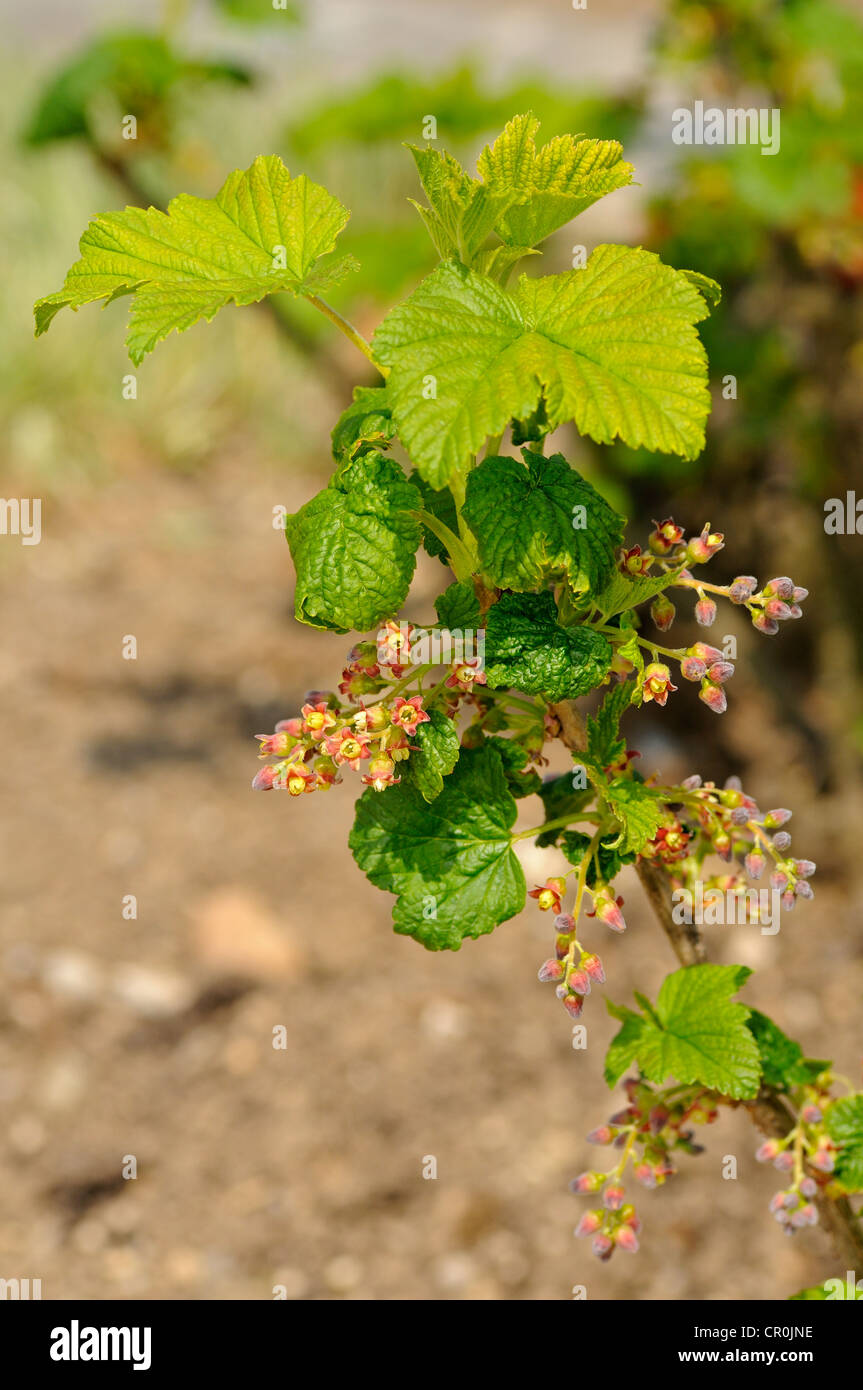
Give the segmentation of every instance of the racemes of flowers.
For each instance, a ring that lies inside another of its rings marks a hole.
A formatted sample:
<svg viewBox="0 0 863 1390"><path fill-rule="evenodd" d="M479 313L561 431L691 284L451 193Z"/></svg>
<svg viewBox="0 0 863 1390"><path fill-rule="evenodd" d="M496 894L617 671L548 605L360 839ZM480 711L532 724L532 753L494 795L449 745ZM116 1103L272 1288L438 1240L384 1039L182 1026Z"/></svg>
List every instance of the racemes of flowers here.
<svg viewBox="0 0 863 1390"><path fill-rule="evenodd" d="M702 577L725 539L708 524L691 537L671 518L654 523L644 546L625 544L623 516L558 452L546 454L547 435L567 422L593 440L697 458L710 408L707 363L696 325L719 303L719 286L696 271L672 269L644 249L602 244L577 268L555 275L513 274L555 230L633 179L618 143L565 136L538 146L536 120L517 115L479 158L475 177L431 143L411 148L426 201L415 204L440 256L440 265L385 317L369 344L323 295L356 265L332 254L350 215L332 194L268 156L231 175L214 199L176 198L166 212L131 208L93 218L63 287L36 304L37 334L64 308L130 296L128 350L136 364L171 332L275 293L306 298L349 338L379 374L381 384L358 386L331 433L335 470L327 486L286 519L286 534L296 572L295 617L322 631L357 634L336 688L309 692L300 709L257 738L262 762L252 786L299 797L357 776L362 787L349 848L371 883L394 896L393 927L436 952L486 934L533 902L551 917L552 941L539 971L574 1019L605 981L600 932L626 930L618 874L630 864L663 895L713 888L748 902L747 881L765 878L786 909L811 896L812 861L792 855L786 808L762 810L734 778L721 787L695 774L676 786L640 771L620 724L633 708L655 705L672 717L673 695L688 681L711 712L723 713L734 668L722 649L702 640L667 646L678 603L691 592L697 625L711 627L721 600L747 612L756 631L770 637L801 614L807 591L787 577L740 576L724 587ZM723 1106L768 1107L779 1122L758 1155L775 1162L789 1182L772 1203L785 1229L796 1230L863 1188L863 1094L834 1097L831 1063L811 1060L769 1018L732 997L751 973L743 967L685 963L634 1009L606 1000L621 1026L604 1063L609 1087L624 1081L627 1104L590 1137L620 1151L611 1171L589 1170L574 1181L575 1191L602 1198L578 1223L600 1257L637 1248L640 1222L623 1189L628 1167L648 1187L665 1182L679 1153L698 1153L693 1126L714 1122ZM421 546L447 570L432 623L402 616ZM521 838L558 852L569 866L529 889L514 847ZM571 770L544 777L546 746L558 739L572 752ZM530 830L514 831L519 801L530 797L540 809ZM849 1243L863 1250L852 1212L842 1208Z"/></svg>

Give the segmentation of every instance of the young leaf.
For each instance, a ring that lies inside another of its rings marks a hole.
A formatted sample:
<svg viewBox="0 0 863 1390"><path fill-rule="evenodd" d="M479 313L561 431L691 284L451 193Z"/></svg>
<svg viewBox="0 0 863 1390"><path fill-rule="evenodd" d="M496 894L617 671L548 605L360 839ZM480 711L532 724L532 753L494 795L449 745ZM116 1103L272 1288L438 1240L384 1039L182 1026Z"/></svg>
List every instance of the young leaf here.
<svg viewBox="0 0 863 1390"><path fill-rule="evenodd" d="M432 709L429 713L429 721L418 725L416 733L411 740L412 750L407 761L401 764L405 771L406 779L414 784L427 802L433 801L443 789L445 777L451 773L459 758L460 748L458 732L454 721L438 710Z"/></svg>
<svg viewBox="0 0 863 1390"><path fill-rule="evenodd" d="M541 694L551 701L583 696L602 682L611 664L612 648L602 635L589 628L559 626L553 595L547 591L540 594L504 594L487 615L485 657L487 680L490 688L512 687L528 694Z"/></svg>
<svg viewBox="0 0 863 1390"><path fill-rule="evenodd" d="M748 1026L757 1042L761 1059L764 1083L778 1090L786 1091L795 1086L809 1084L830 1065L827 1061L804 1058L801 1046L791 1039L767 1016L756 1010L751 1010Z"/></svg>
<svg viewBox="0 0 863 1390"><path fill-rule="evenodd" d="M633 852L622 854L616 849L610 849L601 843L594 850L585 880L588 888L593 888L598 882L611 883L624 864L633 862L636 856ZM561 836L561 848L569 863L575 867L580 865L591 842L591 837L581 832L565 831Z"/></svg>
<svg viewBox="0 0 863 1390"><path fill-rule="evenodd" d="M668 976L661 986L653 1015L646 1017L611 1004L608 1010L624 1024L612 1043L607 1056L605 1073L609 1086L614 1086L627 1068L636 1061L647 1080L664 1083L670 1076L680 1083L699 1083L733 1099L743 1099L757 1095L761 1070L758 1046L747 1024L749 1009L731 999L751 972L740 966L697 965L683 968Z"/></svg>
<svg viewBox="0 0 863 1390"><path fill-rule="evenodd" d="M704 426L710 407L705 354L694 325L709 313L704 298L683 274L662 264L652 252L604 244L596 249L582 269L533 280L522 275L513 294L454 260L446 261L383 320L374 337L376 357L391 369L388 385L398 432L420 473L438 489L463 470L488 437L501 434L511 419L528 419L544 395L550 428L572 419L581 433L605 444L619 437L628 445L695 457L704 445Z"/></svg>
<svg viewBox="0 0 863 1390"><path fill-rule="evenodd" d="M410 513L420 502L416 489L406 481L397 463L371 452L357 458L336 472L327 487L286 520L286 535L296 570L295 618L311 626L343 632L353 629L364 632L399 610L407 594L415 566L421 528Z"/></svg>
<svg viewBox="0 0 863 1390"><path fill-rule="evenodd" d="M623 161L620 143L579 138L568 135L559 136L537 151L534 139L540 122L530 113L512 118L492 147L485 147L478 160L477 169L488 191L504 204L505 210L495 225L500 237L510 245L533 247L605 195L632 182L633 166Z"/></svg>
<svg viewBox="0 0 863 1390"><path fill-rule="evenodd" d="M558 453L547 459L526 449L522 451L524 464L512 458L486 458L468 477L463 516L476 537L481 569L498 587L522 592L544 589L551 579L565 578L574 594L589 592L601 586L613 568L615 551L622 537L623 521L601 496Z"/></svg>
<svg viewBox="0 0 863 1390"><path fill-rule="evenodd" d="M615 760L625 749L625 740L619 736L619 726L622 715L632 702L633 686L629 681L621 681L613 684L605 696L595 715L587 717L587 753L599 765L605 767Z"/></svg>
<svg viewBox="0 0 863 1390"><path fill-rule="evenodd" d="M46 331L56 314L65 306L75 309L86 303L132 294L127 349L135 365L172 331L183 331L203 318L209 321L230 302L245 306L275 292L308 293L343 276L354 263L344 260L317 272L316 262L331 251L350 214L327 190L302 176L293 178L277 156L258 157L247 171L234 171L213 200L183 194L171 201L167 211L133 208L94 217L80 241L81 258L68 272L63 289L36 302L36 336Z"/></svg>
<svg viewBox="0 0 863 1390"><path fill-rule="evenodd" d="M470 581L457 581L449 586L434 602L440 624L451 631L455 630L464 631L465 629L476 632L481 628L481 620L479 604L473 585Z"/></svg>
<svg viewBox="0 0 863 1390"><path fill-rule="evenodd" d="M619 850L621 854L640 853L648 841L652 839L661 825L668 819L668 813L652 791L642 782L632 777L618 777L598 788L621 827L620 837L610 846Z"/></svg>
<svg viewBox="0 0 863 1390"><path fill-rule="evenodd" d="M826 1129L830 1137L839 1148L836 1164L835 1175L849 1192L863 1191L863 1094L855 1094L836 1101L830 1106L826 1116Z"/></svg>
<svg viewBox="0 0 863 1390"><path fill-rule="evenodd" d="M652 574L636 577L625 574L616 568L600 592L590 595L594 604L607 620L621 612L625 612L654 597L674 583L675 574Z"/></svg>
<svg viewBox="0 0 863 1390"><path fill-rule="evenodd" d="M508 789L500 756L486 745L478 749L464 749L438 797L428 806L416 788L404 782L380 794L369 788L357 803L356 820L348 841L357 863L375 886L399 896L392 913L396 932L413 936L430 950L459 949L465 937L479 937L522 910L527 893L522 868L510 845L510 832L516 816L516 803Z"/></svg>
<svg viewBox="0 0 863 1390"><path fill-rule="evenodd" d="M395 429L385 387L359 387L354 388L352 403L342 413L332 431L332 452L335 459L352 458L359 453L386 448L395 435Z"/></svg>
<svg viewBox="0 0 863 1390"><path fill-rule="evenodd" d="M524 747L513 739L494 735L486 740L487 745L495 750L501 758L508 787L514 797L518 799L540 792L542 784L541 779L535 770L529 768L529 757Z"/></svg>

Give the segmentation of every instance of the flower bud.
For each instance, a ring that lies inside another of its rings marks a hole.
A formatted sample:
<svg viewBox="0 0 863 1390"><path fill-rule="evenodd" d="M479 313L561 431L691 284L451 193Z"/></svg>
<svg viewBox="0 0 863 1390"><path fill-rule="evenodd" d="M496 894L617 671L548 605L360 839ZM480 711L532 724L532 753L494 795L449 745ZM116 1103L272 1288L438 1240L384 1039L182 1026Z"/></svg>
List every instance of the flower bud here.
<svg viewBox="0 0 863 1390"><path fill-rule="evenodd" d="M805 881L800 881L796 883L794 891L797 897L809 900L814 897L814 891L809 883Z"/></svg>
<svg viewBox="0 0 863 1390"><path fill-rule="evenodd" d="M702 679L706 672L706 664L701 659L694 657L686 656L681 660L680 667L681 675L686 679L692 681L698 681Z"/></svg>
<svg viewBox="0 0 863 1390"><path fill-rule="evenodd" d="M810 860L795 860L793 863L794 871L797 877L806 879L812 876L816 870L816 864Z"/></svg>
<svg viewBox="0 0 863 1390"><path fill-rule="evenodd" d="M591 989L591 981L586 971L582 969L576 969L570 972L567 982L570 989L580 996L585 996L589 994Z"/></svg>
<svg viewBox="0 0 863 1390"><path fill-rule="evenodd" d="M300 737L302 730L302 720L297 716L292 718L280 721L275 726L275 734L286 733L296 738Z"/></svg>
<svg viewBox="0 0 863 1390"><path fill-rule="evenodd" d="M776 635L779 630L779 623L774 619L769 617L763 612L757 612L752 614L752 625L759 631L766 635Z"/></svg>
<svg viewBox="0 0 863 1390"><path fill-rule="evenodd" d="M606 978L604 968L601 960L599 956L593 953L583 953L580 962L582 968L592 980L599 984L605 983Z"/></svg>
<svg viewBox="0 0 863 1390"><path fill-rule="evenodd" d="M759 849L755 849L746 855L744 862L746 870L750 877L756 880L760 878L765 866L765 857Z"/></svg>
<svg viewBox="0 0 863 1390"><path fill-rule="evenodd" d="M757 579L753 576L738 576L732 583L729 589L729 599L736 604L741 604L751 597L757 587Z"/></svg>
<svg viewBox="0 0 863 1390"><path fill-rule="evenodd" d="M782 1150L773 1160L773 1165L777 1170L787 1172L792 1171L794 1164L794 1154L789 1150Z"/></svg>
<svg viewBox="0 0 863 1390"><path fill-rule="evenodd" d="M584 998L576 994L568 994L562 1001L564 1006L572 1017L578 1018L583 1011L584 1003Z"/></svg>
<svg viewBox="0 0 863 1390"><path fill-rule="evenodd" d="M791 836L788 832L780 831L773 836L773 844L775 849L784 853L791 847Z"/></svg>
<svg viewBox="0 0 863 1390"><path fill-rule="evenodd" d="M813 1103L808 1103L801 1109L800 1116L803 1121L808 1124L817 1124L821 1122L823 1114L819 1106Z"/></svg>
<svg viewBox="0 0 863 1390"><path fill-rule="evenodd" d="M721 686L713 684L705 678L699 692L699 699L704 703L714 712L720 714L725 712L727 708L727 698Z"/></svg>
<svg viewBox="0 0 863 1390"><path fill-rule="evenodd" d="M597 891L594 897L594 905L595 915L613 930L621 933L626 930L626 923L620 908L623 900L612 898L610 891L606 888Z"/></svg>
<svg viewBox="0 0 863 1390"><path fill-rule="evenodd" d="M591 1210L583 1214L576 1228L574 1233L576 1237L583 1237L594 1234L601 1226L603 1219L603 1212L600 1210Z"/></svg>
<svg viewBox="0 0 863 1390"><path fill-rule="evenodd" d="M611 1126L607 1124L598 1127L589 1132L586 1137L587 1142L598 1145L607 1145L611 1143L615 1137L617 1131Z"/></svg>
<svg viewBox="0 0 863 1390"><path fill-rule="evenodd" d="M782 894L781 901L781 906L784 911L788 912L792 910L795 904L796 898L793 890L788 889Z"/></svg>
<svg viewBox="0 0 863 1390"><path fill-rule="evenodd" d="M758 1148L755 1154L756 1160L760 1162L773 1162L781 1152L780 1143L775 1139L768 1139Z"/></svg>
<svg viewBox="0 0 863 1390"><path fill-rule="evenodd" d="M692 774L681 783L681 787L686 790L695 790L702 786L702 779L700 775L696 774Z"/></svg>
<svg viewBox="0 0 863 1390"><path fill-rule="evenodd" d="M614 1248L613 1243L609 1236L602 1234L597 1234L592 1243L592 1253L598 1258L604 1262L608 1260L611 1256Z"/></svg>
<svg viewBox="0 0 863 1390"><path fill-rule="evenodd" d="M705 596L699 599L695 606L695 617L698 624L702 626L708 627L712 626L716 619L717 613L717 605L713 599Z"/></svg>
<svg viewBox="0 0 863 1390"><path fill-rule="evenodd" d="M569 1187L572 1192L580 1195L599 1192L608 1175L594 1170L589 1170L582 1173L570 1181Z"/></svg>
<svg viewBox="0 0 863 1390"><path fill-rule="evenodd" d="M251 786L253 790L272 790L274 781L275 781L279 771L278 765L266 765L258 771L252 781Z"/></svg>
<svg viewBox="0 0 863 1390"><path fill-rule="evenodd" d="M794 586L791 596L792 600L796 604L802 603L809 595L809 590L799 586Z"/></svg>
<svg viewBox="0 0 863 1390"><path fill-rule="evenodd" d="M609 1184L605 1189L603 1193L603 1204L607 1210L616 1211L621 1207L625 1193L622 1186L615 1184Z"/></svg>
<svg viewBox="0 0 863 1390"><path fill-rule="evenodd" d="M631 1253L636 1253L639 1248L639 1243L635 1230L629 1225L623 1225L617 1229L615 1237L615 1242L617 1246Z"/></svg>
<svg viewBox="0 0 863 1390"><path fill-rule="evenodd" d="M786 824L792 816L792 812L784 808L779 808L768 811L764 818L764 828L767 830L775 830Z"/></svg>
<svg viewBox="0 0 863 1390"><path fill-rule="evenodd" d="M676 607L666 595L663 593L656 596L651 605L650 611L651 617L656 627L663 632L670 629L676 616Z"/></svg>
<svg viewBox="0 0 863 1390"><path fill-rule="evenodd" d="M715 684L721 685L728 681L734 674L734 665L728 661L713 662L708 668L707 673L707 678Z"/></svg>
<svg viewBox="0 0 863 1390"><path fill-rule="evenodd" d="M799 1189L802 1195L806 1197L811 1197L815 1195L818 1189L817 1184L811 1177L806 1176L799 1182Z"/></svg>
<svg viewBox="0 0 863 1390"><path fill-rule="evenodd" d="M538 972L538 978L540 982L547 982L562 979L564 966L559 960L549 959L540 968Z"/></svg>
<svg viewBox="0 0 863 1390"><path fill-rule="evenodd" d="M773 596L777 596L782 599L791 597L795 587L792 580L786 576L771 579L764 587L762 591L763 595L768 597Z"/></svg>

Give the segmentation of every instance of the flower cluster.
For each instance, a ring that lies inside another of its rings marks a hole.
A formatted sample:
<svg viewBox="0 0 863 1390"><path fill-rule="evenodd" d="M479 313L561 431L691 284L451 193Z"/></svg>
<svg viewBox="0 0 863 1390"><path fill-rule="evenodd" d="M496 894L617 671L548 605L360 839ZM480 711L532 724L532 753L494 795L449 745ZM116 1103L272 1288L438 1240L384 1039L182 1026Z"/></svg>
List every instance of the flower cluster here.
<svg viewBox="0 0 863 1390"><path fill-rule="evenodd" d="M540 982L555 982L556 994L571 1017L578 1018L583 1010L585 998L590 994L593 983L602 984L607 979L600 956L585 948L577 936L577 916L562 912L562 900L566 890L568 876L548 878L544 885L533 888L528 895L536 900L540 911L554 911L555 955L544 962L537 973ZM585 891L592 897L593 909L585 914L603 921L614 931L623 932L627 926L622 914L623 897L614 897L611 887L599 881L589 888L580 876L576 907L577 914Z"/></svg>
<svg viewBox="0 0 863 1390"><path fill-rule="evenodd" d="M631 1163L635 1179L648 1188L660 1186L677 1171L671 1157L675 1151L696 1154L702 1152L702 1147L694 1142L694 1132L689 1125L712 1123L718 1116L717 1096L699 1086L677 1086L664 1089L654 1088L638 1078L627 1078L623 1084L629 1104L587 1136L588 1142L600 1145L611 1145L622 1151L621 1160L611 1171L587 1170L571 1181L572 1192L588 1195L602 1192L602 1206L586 1211L574 1230L577 1237L592 1236L592 1252L603 1261L608 1260L616 1248L636 1252L641 1224L633 1205L624 1201L625 1193L622 1181L627 1165Z"/></svg>
<svg viewBox="0 0 863 1390"><path fill-rule="evenodd" d="M812 1200L821 1188L829 1187L835 1163L836 1147L826 1132L824 1124L825 1114L831 1099L829 1094L830 1076L825 1072L814 1084L805 1088L805 1097L794 1126L783 1138L771 1138L762 1143L755 1155L760 1162L771 1162L779 1172L791 1175L789 1185L775 1193L769 1208L787 1235L818 1222L818 1211Z"/></svg>
<svg viewBox="0 0 863 1390"><path fill-rule="evenodd" d="M666 870L672 889L685 889L693 894L699 884L703 899L710 889L737 895L746 902L751 921L758 921L758 903L747 901L746 875L758 882L767 870L769 887L779 892L782 909L790 911L798 898L810 899L815 895L809 880L816 870L815 862L790 855L791 835L784 829L793 814L783 807L761 814L754 800L743 791L738 777L729 778L722 789L694 774L678 787L665 789L671 823L663 826L641 852ZM713 853L726 863L738 865L731 873L705 876L704 860Z"/></svg>

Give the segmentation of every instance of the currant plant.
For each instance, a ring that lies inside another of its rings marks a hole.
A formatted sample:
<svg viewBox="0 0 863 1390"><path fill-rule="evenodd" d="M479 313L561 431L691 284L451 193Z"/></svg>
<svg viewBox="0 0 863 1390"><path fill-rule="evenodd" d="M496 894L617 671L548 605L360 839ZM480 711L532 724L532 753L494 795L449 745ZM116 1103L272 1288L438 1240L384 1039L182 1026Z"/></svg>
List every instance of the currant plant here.
<svg viewBox="0 0 863 1390"><path fill-rule="evenodd" d="M772 1020L734 998L750 973L745 967L706 964L697 918L676 910L694 899L737 904L755 921L770 895L746 886L764 875L784 911L811 897L812 862L793 853L786 808L762 810L734 778L721 787L694 774L678 785L640 770L620 723L634 705L667 705L679 679L696 683L708 713L723 713L733 664L706 640L667 646L678 600L693 599L696 622L709 629L721 600L738 606L767 637L800 616L806 591L785 576L710 584L702 571L725 541L709 524L690 537L670 518L655 523L641 545L624 543L624 520L560 453L545 456L546 436L567 421L598 444L615 441L694 459L703 446L710 401L706 358L696 327L719 301L719 286L696 271L673 269L643 249L603 244L571 272L512 280L514 268L558 228L633 178L618 143L565 136L538 147L536 119L522 114L481 154L475 178L435 147L411 147L426 201L415 205L441 258L439 266L380 325L370 345L321 295L353 268L352 258L331 256L350 214L329 192L268 156L231 175L212 201L181 195L164 212L132 208L93 219L62 289L36 303L37 335L62 308L131 296L127 350L136 365L168 334L275 293L303 296L332 320L378 371L381 385L359 387L332 430L335 471L327 487L287 519L286 532L296 571L295 617L318 630L357 633L337 688L310 692L299 712L259 737L262 763L252 786L296 796L327 791L356 772L363 786L349 843L356 862L374 885L395 896L393 926L431 950L455 950L520 913L529 896L552 921L551 952L539 970L573 1019L605 979L600 934L626 927L617 880L622 867L634 864L681 963L650 999L607 1006L621 1026L604 1063L610 1088L623 1081L626 1103L588 1137L619 1152L609 1171L590 1170L573 1180L575 1192L602 1196L577 1224L600 1258L637 1247L640 1220L625 1190L630 1177L652 1188L672 1176L679 1153L699 1153L694 1126L714 1122L722 1107L746 1106L767 1137L757 1154L783 1174L772 1208L786 1232L823 1220L857 1270L862 1236L848 1197L863 1190L863 1097L824 1060L811 1060ZM452 572L436 603L437 623L422 626L403 613L421 544ZM570 867L528 891L514 844L524 838L558 851ZM560 739L571 750L572 771L542 779L545 744ZM541 806L534 828L514 832L519 800L531 797Z"/></svg>

